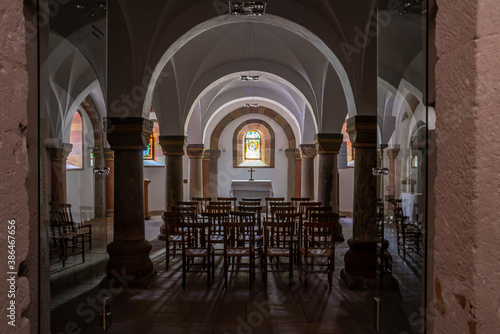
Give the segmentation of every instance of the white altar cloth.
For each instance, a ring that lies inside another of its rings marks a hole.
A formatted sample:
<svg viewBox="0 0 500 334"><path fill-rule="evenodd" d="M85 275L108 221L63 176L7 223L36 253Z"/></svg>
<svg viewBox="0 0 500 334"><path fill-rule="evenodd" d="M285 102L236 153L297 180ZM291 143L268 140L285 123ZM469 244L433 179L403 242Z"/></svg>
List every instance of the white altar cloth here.
<svg viewBox="0 0 500 334"><path fill-rule="evenodd" d="M253 181L243 180L233 180L231 183L229 194L230 197L236 197L239 203L242 197L261 197L263 203L265 197L274 197L274 192L271 180L257 180Z"/></svg>

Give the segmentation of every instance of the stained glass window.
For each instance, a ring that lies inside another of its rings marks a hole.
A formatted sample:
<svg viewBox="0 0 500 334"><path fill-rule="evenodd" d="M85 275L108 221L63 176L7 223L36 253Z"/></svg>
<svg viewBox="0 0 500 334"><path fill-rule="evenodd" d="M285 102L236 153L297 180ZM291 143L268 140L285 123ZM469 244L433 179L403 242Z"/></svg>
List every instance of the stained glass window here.
<svg viewBox="0 0 500 334"><path fill-rule="evenodd" d="M154 140L153 135L151 135L147 146L144 152L143 158L146 160L153 160L154 158Z"/></svg>
<svg viewBox="0 0 500 334"><path fill-rule="evenodd" d="M256 131L251 131L246 134L245 139L245 159L246 159L254 160L261 159L261 151L260 153L261 145L261 141L260 134Z"/></svg>
<svg viewBox="0 0 500 334"><path fill-rule="evenodd" d="M74 115L72 121L71 125L70 138L70 144L72 144L72 149L67 159L67 169L79 169L84 167L83 164L83 120L79 110L77 110Z"/></svg>

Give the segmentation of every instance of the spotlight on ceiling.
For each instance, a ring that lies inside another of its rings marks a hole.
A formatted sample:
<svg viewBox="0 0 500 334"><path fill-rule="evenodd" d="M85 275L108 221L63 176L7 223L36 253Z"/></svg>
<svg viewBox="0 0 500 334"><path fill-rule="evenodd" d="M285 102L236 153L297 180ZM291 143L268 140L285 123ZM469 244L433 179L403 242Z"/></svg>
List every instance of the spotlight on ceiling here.
<svg viewBox="0 0 500 334"><path fill-rule="evenodd" d="M260 75L240 75L240 81L259 81L260 79Z"/></svg>
<svg viewBox="0 0 500 334"><path fill-rule="evenodd" d="M250 107L253 108L258 108L259 106L259 104L255 103L253 103L249 104L251 103L247 103L246 102L245 107L250 108Z"/></svg>
<svg viewBox="0 0 500 334"><path fill-rule="evenodd" d="M264 15L267 3L265 2L229 2L229 13L232 15L239 15L256 16L260 16Z"/></svg>
<svg viewBox="0 0 500 334"><path fill-rule="evenodd" d="M104 0L99 0L94 2L86 1L80 1L73 3L73 6L77 9L82 11L85 15L90 16L105 16L106 14L106 1Z"/></svg>

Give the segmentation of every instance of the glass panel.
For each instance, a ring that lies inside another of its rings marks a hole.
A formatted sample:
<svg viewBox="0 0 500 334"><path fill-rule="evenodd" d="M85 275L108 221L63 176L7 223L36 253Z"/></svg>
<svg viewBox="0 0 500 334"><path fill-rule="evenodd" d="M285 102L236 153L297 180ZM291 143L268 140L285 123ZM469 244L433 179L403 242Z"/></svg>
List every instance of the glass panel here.
<svg viewBox="0 0 500 334"><path fill-rule="evenodd" d="M427 4L420 0L413 0L395 5L394 0L379 1L379 14L380 32L378 42L378 167L386 170L378 178L379 230L385 242L379 243L384 252L379 252L380 274L380 287L384 289L397 290L400 295L400 299L389 298L381 292L382 305L389 303L403 311L397 316L403 325L393 332L423 333L425 329L423 295L425 290L426 216L426 149L428 118L426 83Z"/></svg>
<svg viewBox="0 0 500 334"><path fill-rule="evenodd" d="M50 275L50 295L41 294L42 298L51 298L40 302L42 306L50 304L50 317L41 317L41 328L51 328L52 334L70 331L79 332L84 329L93 309L75 307L87 298L98 299L95 289L103 282L107 260L107 248L108 233L112 233L112 218L106 216L113 208L105 203L111 195L112 188L107 189L106 185L111 177L108 173L112 167L112 157L106 148L107 143L102 121L106 114L105 89L106 57L106 13L104 1L80 2L52 2L48 8L40 5L40 11L49 10L39 16L51 20L40 25L40 104L39 116L40 184L40 242L41 256L40 267L43 283L46 275ZM86 311L88 316L82 316Z"/></svg>

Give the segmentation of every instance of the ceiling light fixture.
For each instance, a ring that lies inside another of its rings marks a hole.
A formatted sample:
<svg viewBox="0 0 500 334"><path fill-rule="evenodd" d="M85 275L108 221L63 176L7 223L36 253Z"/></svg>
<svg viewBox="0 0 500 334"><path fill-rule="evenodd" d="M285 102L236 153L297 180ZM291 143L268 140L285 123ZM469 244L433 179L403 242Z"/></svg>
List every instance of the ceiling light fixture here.
<svg viewBox="0 0 500 334"><path fill-rule="evenodd" d="M247 103L246 102L245 107L250 108L250 107L254 108L258 108L259 106L259 104L255 103Z"/></svg>
<svg viewBox="0 0 500 334"><path fill-rule="evenodd" d="M261 76L259 75L240 75L240 81L259 81Z"/></svg>
<svg viewBox="0 0 500 334"><path fill-rule="evenodd" d="M229 13L232 15L260 16L264 15L266 9L267 3L265 2L229 2Z"/></svg>

